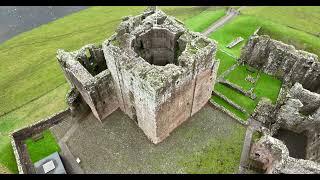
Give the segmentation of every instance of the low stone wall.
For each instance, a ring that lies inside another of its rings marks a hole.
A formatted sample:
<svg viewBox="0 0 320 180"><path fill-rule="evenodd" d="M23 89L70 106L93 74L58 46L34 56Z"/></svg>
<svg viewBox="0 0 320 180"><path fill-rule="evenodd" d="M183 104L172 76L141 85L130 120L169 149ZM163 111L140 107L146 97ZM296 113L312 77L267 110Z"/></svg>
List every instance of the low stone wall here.
<svg viewBox="0 0 320 180"><path fill-rule="evenodd" d="M241 87L226 80L223 79L218 82L220 83L232 89L233 89L238 92L245 96L249 97L249 98L254 100L255 98L255 96L253 92L253 89L248 91L246 91Z"/></svg>
<svg viewBox="0 0 320 180"><path fill-rule="evenodd" d="M42 120L38 122L21 129L17 130L11 134L11 142L18 168L19 174L33 174L35 173L33 164L32 163L28 153L26 145L24 144L24 140L36 134L40 133L49 128L59 123L65 119L66 117L71 116L70 109L68 108L65 110L55 114L52 116Z"/></svg>
<svg viewBox="0 0 320 180"><path fill-rule="evenodd" d="M209 100L209 104L217 108L231 117L238 121L240 124L248 126L247 125L250 123L247 121L245 122L241 119L236 116L232 113L227 110L227 109L220 105L216 103L211 99Z"/></svg>
<svg viewBox="0 0 320 180"><path fill-rule="evenodd" d="M232 106L238 110L244 113L247 113L246 110L245 110L240 106L236 104L230 100L222 94L216 91L212 91L212 94L217 96L221 98L231 105Z"/></svg>

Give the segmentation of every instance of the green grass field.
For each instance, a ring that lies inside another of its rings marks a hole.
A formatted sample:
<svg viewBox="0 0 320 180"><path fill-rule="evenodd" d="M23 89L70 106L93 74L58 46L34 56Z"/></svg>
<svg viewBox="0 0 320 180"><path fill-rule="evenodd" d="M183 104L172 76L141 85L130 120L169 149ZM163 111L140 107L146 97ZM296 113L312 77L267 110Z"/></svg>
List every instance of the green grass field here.
<svg viewBox="0 0 320 180"><path fill-rule="evenodd" d="M215 140L209 143L207 147L198 153L191 156L188 159L184 164L185 169L186 173L195 174L212 174L212 172L219 174L227 174L238 173L239 164L241 155L241 152L243 144L243 140L246 128L241 126L237 126L233 131L233 132L228 138L221 140Z"/></svg>
<svg viewBox="0 0 320 180"><path fill-rule="evenodd" d="M269 99L274 103L276 102L278 96L282 83L281 81L274 77L268 75L264 73L261 73L260 77L257 82L254 92L259 100L263 97L265 97Z"/></svg>
<svg viewBox="0 0 320 180"><path fill-rule="evenodd" d="M256 78L258 74L258 72L251 72L247 70L246 66L241 65L239 66L238 66L231 72L226 76L226 78L228 81L241 87L245 90L247 91L251 88L255 86L250 82L246 80L246 78L249 74L252 77Z"/></svg>
<svg viewBox="0 0 320 180"><path fill-rule="evenodd" d="M233 107L222 99L216 96L213 97L213 100L220 105L224 107L234 114L240 118L245 121L254 110L259 101L264 97L270 99L274 103L276 102L282 83L281 81L274 77L266 74L260 71L260 76L257 81L255 85L245 80L246 77L249 73L253 77L258 77L258 72L252 72L248 71L245 65L240 65L235 68L231 73L226 76L227 80L239 86L248 91L250 88L254 88L253 94L255 92L257 99L253 100L246 96L220 83L216 83L214 89L222 94L227 97L231 101L245 109L248 114L245 114L238 110Z"/></svg>
<svg viewBox="0 0 320 180"><path fill-rule="evenodd" d="M219 48L220 48L238 57L239 57L241 48L247 41L250 35L252 35L257 28L261 27L259 34L266 34L273 38L295 46L298 49L304 50L320 55L320 38L302 31L291 28L285 25L280 24L266 19L262 19L255 16L244 15L240 15L230 22L210 35L210 38L212 38L219 42ZM239 36L243 37L245 40L240 43L231 49L225 47L232 41ZM320 27L320 24L317 25Z"/></svg>
<svg viewBox="0 0 320 180"><path fill-rule="evenodd" d="M217 82L214 88L214 89L219 92L226 96L226 97L235 103L243 108L250 114L253 112L256 105L256 102L248 97L243 95L236 91L222 84L218 83Z"/></svg>
<svg viewBox="0 0 320 180"><path fill-rule="evenodd" d="M188 19L185 21L185 25L190 28L190 30L197 32L202 32L205 30L214 22L225 15L226 9L224 8L218 8L220 9L214 8L210 8L202 12L198 15Z"/></svg>
<svg viewBox="0 0 320 180"><path fill-rule="evenodd" d="M217 74L218 76L220 75L228 69L233 65L236 63L236 59L234 59L234 58L219 50L218 50L216 54L216 59L220 59L218 60L220 61L218 70Z"/></svg>
<svg viewBox="0 0 320 180"><path fill-rule="evenodd" d="M216 103L222 106L232 113L233 114L238 117L244 121L246 121L249 116L246 114L240 111L232 106L227 102L221 98L217 96L212 96L211 99Z"/></svg>
<svg viewBox="0 0 320 180"><path fill-rule="evenodd" d="M287 6L289 7L281 6L274 6L270 7L266 6L258 7L248 6L240 10L242 14L254 16L260 19L264 19L268 20L300 30L306 32L311 33L316 35L320 35L320 6Z"/></svg>
<svg viewBox="0 0 320 180"><path fill-rule="evenodd" d="M43 132L43 138L39 140L35 141L31 138L30 138L25 141L30 158L32 162L33 163L34 163L50 155L55 152L60 152L60 148L56 141L55 137L53 135L50 131L51 130L47 130Z"/></svg>

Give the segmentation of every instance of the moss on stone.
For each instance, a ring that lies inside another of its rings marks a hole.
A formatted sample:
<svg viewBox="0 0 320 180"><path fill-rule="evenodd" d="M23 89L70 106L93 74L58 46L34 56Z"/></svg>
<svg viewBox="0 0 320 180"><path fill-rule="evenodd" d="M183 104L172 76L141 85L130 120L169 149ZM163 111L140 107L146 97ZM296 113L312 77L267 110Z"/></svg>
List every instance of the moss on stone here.
<svg viewBox="0 0 320 180"><path fill-rule="evenodd" d="M253 142L257 142L262 136L262 133L258 131L255 131L252 135L252 140Z"/></svg>

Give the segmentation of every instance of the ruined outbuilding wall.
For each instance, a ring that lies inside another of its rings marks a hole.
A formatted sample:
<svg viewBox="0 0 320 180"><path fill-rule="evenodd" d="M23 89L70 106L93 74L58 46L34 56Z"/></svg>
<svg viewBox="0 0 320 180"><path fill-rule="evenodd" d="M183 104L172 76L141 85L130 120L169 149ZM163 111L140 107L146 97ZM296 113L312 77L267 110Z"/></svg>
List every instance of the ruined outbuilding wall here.
<svg viewBox="0 0 320 180"><path fill-rule="evenodd" d="M266 100L260 101L252 117L253 119L262 123L266 127L270 127L271 135L276 134L279 129L284 129L300 134L304 134L307 138L306 156L305 158L312 161L319 162L320 156L320 94L304 89L300 83L295 83L287 93L284 100L282 104L273 105L270 101Z"/></svg>
<svg viewBox="0 0 320 180"><path fill-rule="evenodd" d="M35 174L35 171L34 166L29 156L29 155L25 141L26 139L35 135L41 133L45 130L59 123L65 119L71 116L70 110L69 108L65 110L57 113L40 121L23 128L19 129L12 133L11 138L11 142L13 150L17 164L19 174Z"/></svg>
<svg viewBox="0 0 320 180"><path fill-rule="evenodd" d="M285 144L281 141L268 135L265 135L260 138L258 142L254 143L251 150L250 157L254 160L261 163L266 174L320 174L320 164L317 163L310 160L299 159L293 158L289 156L289 152Z"/></svg>
<svg viewBox="0 0 320 180"><path fill-rule="evenodd" d="M294 49L294 46L285 44L279 41L272 39L266 35L256 36L258 35L254 35L250 37L250 38L246 46L242 49L241 58L244 62L251 66L263 71L270 75L274 75L286 82L290 83L293 85L296 81L302 84L304 88L314 92L320 93L320 63L317 55L303 51Z"/></svg>
<svg viewBox="0 0 320 180"><path fill-rule="evenodd" d="M77 51L71 52L66 52L62 50L58 50L57 55L58 60L73 91L78 91L81 95L83 100L86 102L97 119L102 120L119 107L118 103L118 99L116 93L110 71L108 70L106 65L104 56L101 47L96 46L92 45L87 45Z"/></svg>
<svg viewBox="0 0 320 180"><path fill-rule="evenodd" d="M316 125L320 124L320 117L318 112L320 111L320 94L315 93L303 88L301 84L297 83L289 90L287 97L287 99L284 105L282 105L277 113L276 119L277 123L279 123L281 127L295 132L300 133L306 130L310 130L315 129Z"/></svg>
<svg viewBox="0 0 320 180"><path fill-rule="evenodd" d="M103 43L103 49L108 68L111 73L115 83L120 107L129 117L137 122L139 126L144 132L154 143L158 143L168 136L171 131L203 107L210 97L213 85L215 81L218 64L214 61L214 57L216 49L216 44L212 41L202 36L201 34L188 32L183 24L159 11L153 12L148 11L143 14L133 17L126 17L119 26L116 33L109 39ZM157 21L157 25L153 24Z"/></svg>

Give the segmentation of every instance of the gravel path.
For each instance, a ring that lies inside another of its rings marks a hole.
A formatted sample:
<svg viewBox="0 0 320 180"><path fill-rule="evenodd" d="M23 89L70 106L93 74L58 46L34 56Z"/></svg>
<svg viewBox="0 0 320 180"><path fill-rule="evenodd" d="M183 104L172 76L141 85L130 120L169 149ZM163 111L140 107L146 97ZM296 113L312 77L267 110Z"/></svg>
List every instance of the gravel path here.
<svg viewBox="0 0 320 180"><path fill-rule="evenodd" d="M225 24L230 21L238 15L239 15L239 12L241 8L242 8L244 7L240 7L237 11L228 11L226 15L219 19L219 20L215 22L208 28L203 32L202 32L205 36L209 36L212 32L216 31L217 29L221 27Z"/></svg>

